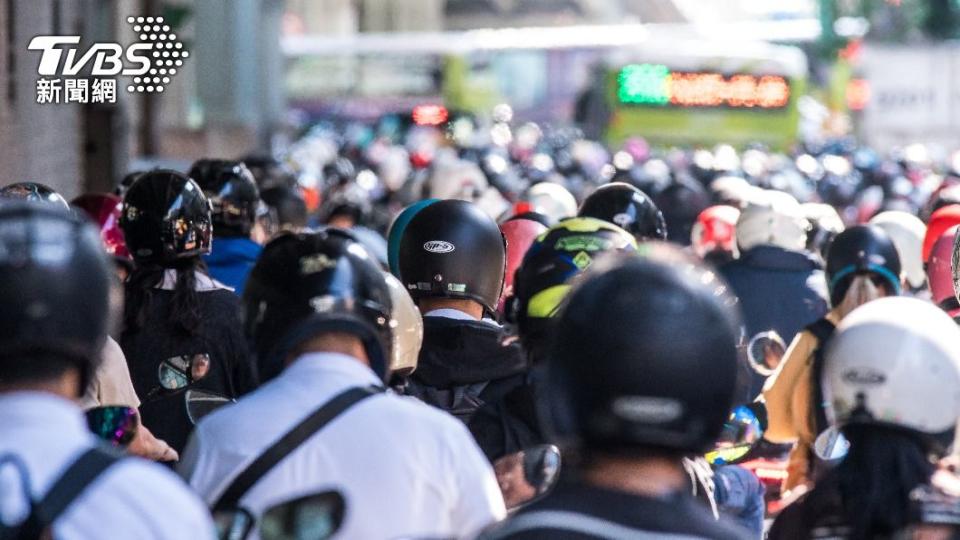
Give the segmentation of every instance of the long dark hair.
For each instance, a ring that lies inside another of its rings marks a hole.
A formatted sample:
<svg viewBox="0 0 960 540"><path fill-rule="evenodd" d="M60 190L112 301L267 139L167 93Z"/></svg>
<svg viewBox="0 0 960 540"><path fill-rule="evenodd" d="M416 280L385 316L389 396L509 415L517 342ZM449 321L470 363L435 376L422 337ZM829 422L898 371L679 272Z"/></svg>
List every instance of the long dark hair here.
<svg viewBox="0 0 960 540"><path fill-rule="evenodd" d="M196 287L196 271L206 273L206 265L198 256L180 260L170 267L164 267L156 264L138 265L125 283L124 332L137 332L143 328L150 309L157 285L161 283L165 270L171 268L177 272L177 278L172 301L165 321L177 331L187 336L194 336L200 333L201 322L199 297Z"/></svg>
<svg viewBox="0 0 960 540"><path fill-rule="evenodd" d="M916 487L929 483L935 467L928 456L928 449L918 435L902 429L873 426L854 426L844 428L844 434L850 442L849 453L838 466L827 472L817 485L814 491L824 490L828 493L838 493L842 502L844 522L852 528L850 538L858 540L891 535L906 528L910 523L910 494ZM817 493L810 494L817 498Z"/></svg>

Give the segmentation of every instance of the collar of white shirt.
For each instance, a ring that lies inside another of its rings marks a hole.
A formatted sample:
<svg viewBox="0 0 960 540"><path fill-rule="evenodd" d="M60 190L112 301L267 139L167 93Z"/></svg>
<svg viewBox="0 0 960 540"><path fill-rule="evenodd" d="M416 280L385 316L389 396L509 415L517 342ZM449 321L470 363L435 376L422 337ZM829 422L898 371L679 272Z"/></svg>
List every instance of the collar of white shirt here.
<svg viewBox="0 0 960 540"><path fill-rule="evenodd" d="M33 429L56 434L64 440L74 441L92 436L87 429L85 419L81 410L74 402L48 392L30 391L19 391L0 394L0 428L0 434L12 430Z"/></svg>
<svg viewBox="0 0 960 540"><path fill-rule="evenodd" d="M345 354L329 352L311 352L300 356L284 370L283 377L297 379L334 375L361 384L379 385L383 383L370 368L357 359Z"/></svg>
<svg viewBox="0 0 960 540"><path fill-rule="evenodd" d="M439 317L457 320L472 321L477 321L472 316L462 311L451 308L441 308L439 309L432 310L422 315L425 317ZM496 326L499 326L497 322L488 318L484 318L479 321Z"/></svg>

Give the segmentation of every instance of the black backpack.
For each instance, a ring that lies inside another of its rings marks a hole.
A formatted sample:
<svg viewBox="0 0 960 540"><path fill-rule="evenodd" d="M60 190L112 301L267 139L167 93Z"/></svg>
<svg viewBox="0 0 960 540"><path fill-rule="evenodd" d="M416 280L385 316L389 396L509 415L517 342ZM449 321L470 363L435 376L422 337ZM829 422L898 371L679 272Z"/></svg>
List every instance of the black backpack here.
<svg viewBox="0 0 960 540"><path fill-rule="evenodd" d="M406 394L449 413L465 423L469 422L479 408L484 406L487 401L480 396L488 387L489 381L453 387L447 389L435 388L420 384L411 380L406 387Z"/></svg>
<svg viewBox="0 0 960 540"><path fill-rule="evenodd" d="M29 500L30 512L26 519L19 524L11 525L0 523L0 540L34 540L40 538L85 490L106 470L123 458L120 454L110 449L102 447L94 447L84 453L74 461L39 501Z"/></svg>

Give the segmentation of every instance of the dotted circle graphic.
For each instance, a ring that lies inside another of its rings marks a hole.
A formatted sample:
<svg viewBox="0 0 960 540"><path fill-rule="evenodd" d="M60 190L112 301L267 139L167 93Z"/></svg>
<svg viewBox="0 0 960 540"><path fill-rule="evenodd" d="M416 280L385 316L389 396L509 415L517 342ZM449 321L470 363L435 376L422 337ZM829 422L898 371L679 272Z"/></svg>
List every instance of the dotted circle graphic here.
<svg viewBox="0 0 960 540"><path fill-rule="evenodd" d="M188 51L184 50L183 43L178 41L177 36L165 22L163 16L128 16L126 20L138 37L140 41L152 45L149 57L150 65L147 73L132 78L132 84L126 86L127 92L163 92L166 85L170 83L172 76L176 75L177 71L173 66L179 67L183 65L183 58L189 57Z"/></svg>

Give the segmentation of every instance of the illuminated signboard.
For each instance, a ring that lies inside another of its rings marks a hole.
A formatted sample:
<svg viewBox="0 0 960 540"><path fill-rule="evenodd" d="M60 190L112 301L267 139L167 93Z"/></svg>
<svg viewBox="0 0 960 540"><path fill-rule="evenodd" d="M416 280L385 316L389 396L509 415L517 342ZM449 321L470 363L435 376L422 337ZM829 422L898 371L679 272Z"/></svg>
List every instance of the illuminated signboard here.
<svg viewBox="0 0 960 540"><path fill-rule="evenodd" d="M787 107L790 99L790 86L786 78L778 75L764 75L742 74L725 75L717 72L687 72L671 71L667 66L659 64L634 64L623 67L618 74L617 87L617 97L622 104L687 107L718 107L756 109L775 109Z"/></svg>

